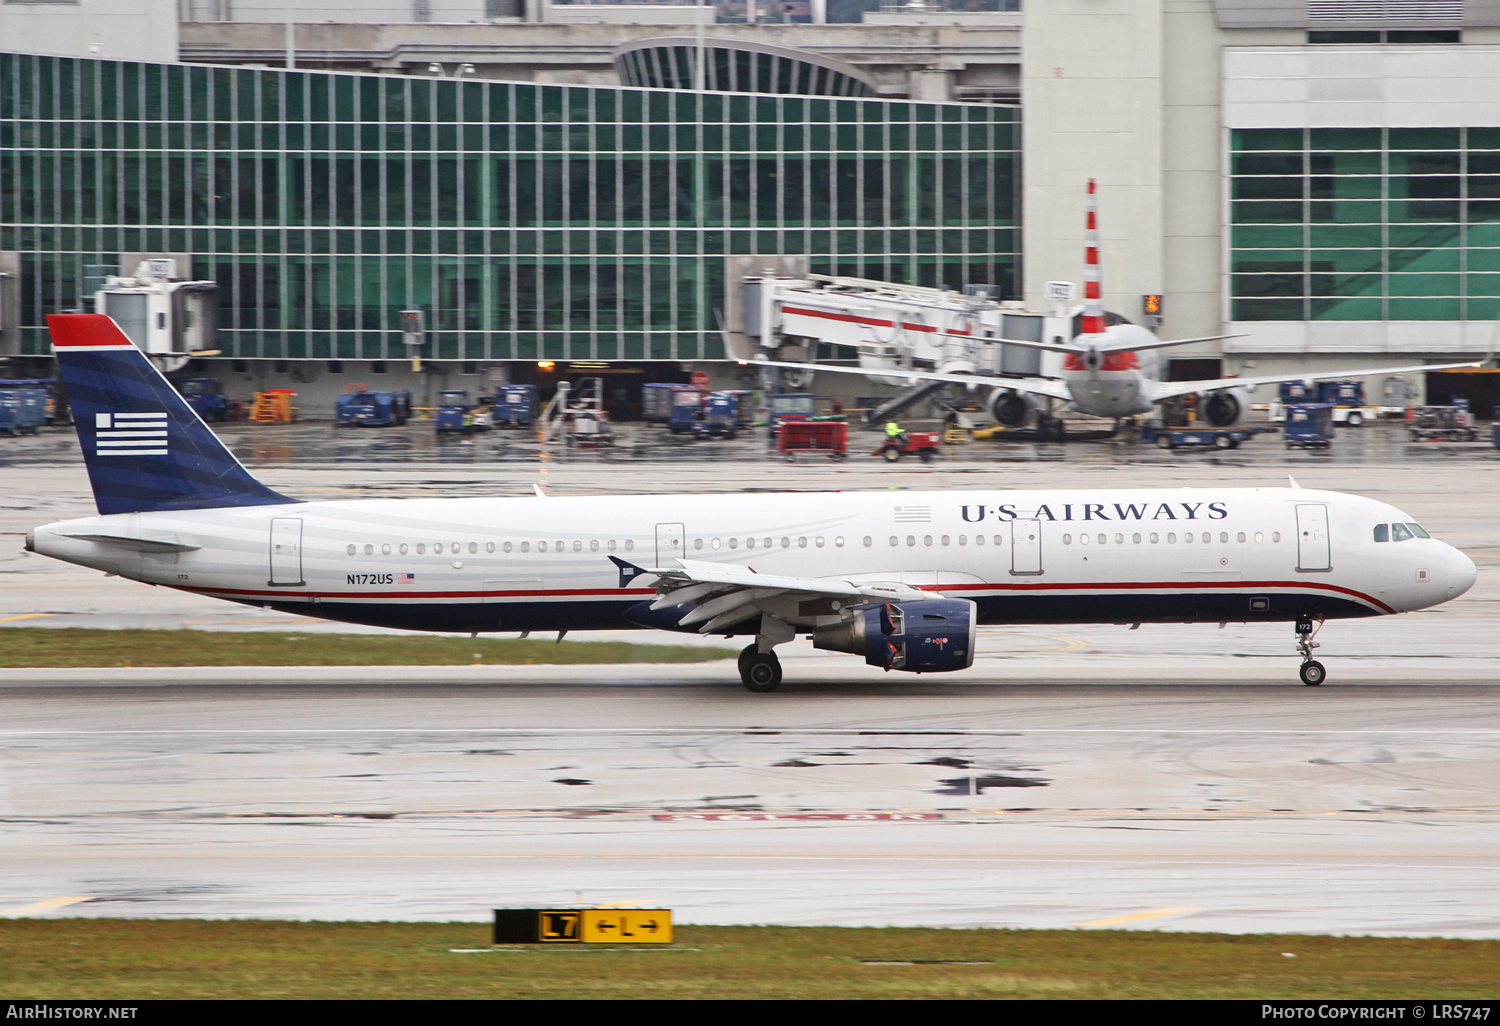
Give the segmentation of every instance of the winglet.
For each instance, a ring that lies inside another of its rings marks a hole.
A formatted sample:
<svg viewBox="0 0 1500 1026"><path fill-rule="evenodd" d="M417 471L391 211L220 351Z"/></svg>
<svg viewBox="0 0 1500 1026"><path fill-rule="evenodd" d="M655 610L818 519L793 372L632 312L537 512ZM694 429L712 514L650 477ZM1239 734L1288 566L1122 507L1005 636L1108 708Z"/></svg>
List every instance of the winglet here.
<svg viewBox="0 0 1500 1026"><path fill-rule="evenodd" d="M541 498L547 498L547 495L539 483L533 483L533 489L536 497Z"/></svg>
<svg viewBox="0 0 1500 1026"><path fill-rule="evenodd" d="M619 588L624 589L630 587L636 578L643 575L651 576L647 570L613 555L607 557L616 565L619 571Z"/></svg>
<svg viewBox="0 0 1500 1026"><path fill-rule="evenodd" d="M1288 477L1291 489L1295 489L1300 490L1300 486L1293 476L1289 472Z"/></svg>

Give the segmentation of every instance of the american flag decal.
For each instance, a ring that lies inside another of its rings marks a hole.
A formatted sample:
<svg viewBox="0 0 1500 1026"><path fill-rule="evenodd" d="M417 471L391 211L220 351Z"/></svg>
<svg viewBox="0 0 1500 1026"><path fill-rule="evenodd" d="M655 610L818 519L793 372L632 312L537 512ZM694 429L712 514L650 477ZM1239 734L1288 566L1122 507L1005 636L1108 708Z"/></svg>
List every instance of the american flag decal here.
<svg viewBox="0 0 1500 1026"><path fill-rule="evenodd" d="M894 511L894 518L896 523L922 523L931 522L931 506L895 506Z"/></svg>
<svg viewBox="0 0 1500 1026"><path fill-rule="evenodd" d="M402 573L396 575L396 581L400 584L407 584L414 583L416 579L415 575L410 573Z"/></svg>
<svg viewBox="0 0 1500 1026"><path fill-rule="evenodd" d="M95 415L95 453L101 456L115 456L168 455L168 416L164 411L136 413L100 413Z"/></svg>

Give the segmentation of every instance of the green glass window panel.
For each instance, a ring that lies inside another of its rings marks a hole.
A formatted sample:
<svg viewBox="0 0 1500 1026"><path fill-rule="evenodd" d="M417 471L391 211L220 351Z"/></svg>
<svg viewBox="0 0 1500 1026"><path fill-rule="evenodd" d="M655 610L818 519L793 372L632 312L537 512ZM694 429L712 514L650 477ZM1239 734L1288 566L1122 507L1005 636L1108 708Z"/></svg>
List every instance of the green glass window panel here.
<svg viewBox="0 0 1500 1026"><path fill-rule="evenodd" d="M1233 175L1268 176L1301 176L1305 170L1305 161L1302 153L1273 153L1247 152L1233 154L1231 158Z"/></svg>
<svg viewBox="0 0 1500 1026"><path fill-rule="evenodd" d="M1457 176L1461 169L1460 153L1414 153L1410 154L1392 153L1389 158L1388 172L1391 176L1393 184L1393 195L1428 196L1440 195L1444 196L1457 195ZM1409 184L1396 185L1404 177L1409 178Z"/></svg>
<svg viewBox="0 0 1500 1026"><path fill-rule="evenodd" d="M1235 274L1231 276L1231 297L1287 297L1300 296L1304 294L1305 285L1303 275L1298 274Z"/></svg>
<svg viewBox="0 0 1500 1026"><path fill-rule="evenodd" d="M1305 228L1300 223L1289 226L1269 226L1237 224L1231 228L1231 244L1237 249L1264 248L1280 248L1290 246L1301 246L1304 241Z"/></svg>
<svg viewBox="0 0 1500 1026"><path fill-rule="evenodd" d="M1460 230L1458 225L1439 224L1400 224L1392 223L1388 228L1389 245L1393 249L1418 249L1451 246L1458 246L1460 238Z"/></svg>
<svg viewBox="0 0 1500 1026"><path fill-rule="evenodd" d="M1472 150L1479 149L1500 150L1500 128L1483 127L1485 128L1471 127L1466 130L1468 147Z"/></svg>
<svg viewBox="0 0 1500 1026"><path fill-rule="evenodd" d="M1466 183L1468 196L1472 199L1500 199L1500 175L1470 175ZM1500 158L1500 153L1495 155Z"/></svg>
<svg viewBox="0 0 1500 1026"><path fill-rule="evenodd" d="M1310 196L1319 199L1379 199L1382 195L1382 179L1378 177L1349 177L1315 176L1310 181Z"/></svg>
<svg viewBox="0 0 1500 1026"><path fill-rule="evenodd" d="M1233 179L1232 198L1246 200L1259 200L1302 199L1304 195L1304 179L1297 177L1242 177Z"/></svg>
<svg viewBox="0 0 1500 1026"><path fill-rule="evenodd" d="M1301 223L1304 219L1304 209L1301 201L1282 202L1260 201L1237 201L1232 204L1232 217L1235 224L1258 223Z"/></svg>
<svg viewBox="0 0 1500 1026"><path fill-rule="evenodd" d="M1500 297L1500 273L1491 273L1475 274L1471 273L1465 276L1465 291L1468 296Z"/></svg>
<svg viewBox="0 0 1500 1026"><path fill-rule="evenodd" d="M1370 296L1379 297L1382 293L1382 276L1378 274L1355 275L1347 274L1320 274L1314 273L1309 276L1308 290L1310 295L1320 297L1361 296Z"/></svg>
<svg viewBox="0 0 1500 1026"><path fill-rule="evenodd" d="M1467 270L1474 271L1500 272L1500 249L1470 248L1465 254Z"/></svg>
<svg viewBox="0 0 1500 1026"><path fill-rule="evenodd" d="M1392 298L1387 301L1388 318L1392 320L1460 320L1462 316L1462 302L1457 298Z"/></svg>
<svg viewBox="0 0 1500 1026"><path fill-rule="evenodd" d="M1383 218L1381 204L1375 201L1367 202L1338 202L1314 200L1309 203L1309 220L1315 222L1332 222L1345 224L1362 223L1379 223Z"/></svg>
<svg viewBox="0 0 1500 1026"><path fill-rule="evenodd" d="M1376 248L1383 244L1381 225L1350 225L1314 224L1309 227L1309 244L1315 248Z"/></svg>
<svg viewBox="0 0 1500 1026"><path fill-rule="evenodd" d="M1415 297L1436 296L1455 296L1461 294L1461 277L1455 274L1393 274L1388 275L1388 291L1391 296Z"/></svg>
<svg viewBox="0 0 1500 1026"><path fill-rule="evenodd" d="M1384 250L1312 250L1308 252L1308 266L1313 272L1339 274L1355 274L1378 273L1385 269L1386 255Z"/></svg>
<svg viewBox="0 0 1500 1026"><path fill-rule="evenodd" d="M1390 270L1395 271L1457 271L1461 269L1462 249L1456 247L1429 249L1409 249L1393 251L1390 255Z"/></svg>
<svg viewBox="0 0 1500 1026"><path fill-rule="evenodd" d="M1465 212L1467 220L1471 222L1500 222L1500 200L1480 200L1467 203Z"/></svg>
<svg viewBox="0 0 1500 1026"><path fill-rule="evenodd" d="M1238 321L1298 321L1304 318L1305 301L1301 299L1234 299L1231 303L1231 319Z"/></svg>
<svg viewBox="0 0 1500 1026"><path fill-rule="evenodd" d="M1388 146L1390 150L1415 150L1458 149L1460 145L1460 130L1456 128L1390 128L1388 132Z"/></svg>
<svg viewBox="0 0 1500 1026"><path fill-rule="evenodd" d="M1477 298L1472 296L1464 302L1465 318L1472 320L1493 320L1500 316L1500 298Z"/></svg>
<svg viewBox="0 0 1500 1026"><path fill-rule="evenodd" d="M1238 129L1231 132L1231 149L1236 151L1247 150L1273 150L1302 151L1304 147L1302 129Z"/></svg>
<svg viewBox="0 0 1500 1026"><path fill-rule="evenodd" d="M1370 150L1377 151L1382 149L1381 130L1377 128L1366 128L1362 129L1312 129L1309 133L1309 145L1312 150Z"/></svg>
<svg viewBox="0 0 1500 1026"><path fill-rule="evenodd" d="M1301 272L1305 264L1305 254L1299 250L1237 250L1231 254L1231 270L1238 272L1255 272L1274 273Z"/></svg>
<svg viewBox="0 0 1500 1026"><path fill-rule="evenodd" d="M1316 298L1308 301L1308 313L1311 320L1381 320L1383 316L1383 303L1380 298Z"/></svg>

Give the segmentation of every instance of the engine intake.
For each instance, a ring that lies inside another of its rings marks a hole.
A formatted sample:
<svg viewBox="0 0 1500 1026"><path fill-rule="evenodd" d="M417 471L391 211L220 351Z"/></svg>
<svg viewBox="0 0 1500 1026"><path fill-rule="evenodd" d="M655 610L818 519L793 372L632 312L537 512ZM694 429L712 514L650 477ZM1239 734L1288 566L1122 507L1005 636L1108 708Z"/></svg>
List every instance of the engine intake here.
<svg viewBox="0 0 1500 1026"><path fill-rule="evenodd" d="M1247 406L1246 399L1238 389L1217 391L1210 395L1202 406L1204 417L1211 426L1218 428L1232 427L1239 422Z"/></svg>
<svg viewBox="0 0 1500 1026"><path fill-rule="evenodd" d="M991 412L997 422L1006 427L1019 427L1025 424L1027 420L1035 409L1036 404L1029 396L1010 390L997 390L990 400Z"/></svg>
<svg viewBox="0 0 1500 1026"><path fill-rule="evenodd" d="M814 648L864 655L868 664L908 672L947 672L967 668L973 664L977 625L976 606L972 601L961 599L931 599L858 607L852 610L852 618L838 625L819 629L813 633Z"/></svg>

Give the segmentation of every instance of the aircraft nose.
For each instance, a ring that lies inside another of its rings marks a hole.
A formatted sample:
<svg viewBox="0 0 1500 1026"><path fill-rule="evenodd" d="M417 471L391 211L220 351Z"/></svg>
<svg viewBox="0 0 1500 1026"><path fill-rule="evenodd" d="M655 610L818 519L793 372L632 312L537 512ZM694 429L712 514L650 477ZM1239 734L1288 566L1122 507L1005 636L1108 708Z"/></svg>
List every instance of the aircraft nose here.
<svg viewBox="0 0 1500 1026"><path fill-rule="evenodd" d="M1475 583L1477 576L1477 568L1471 559L1455 548L1450 548L1447 561L1448 579L1448 598L1455 598L1467 592Z"/></svg>

